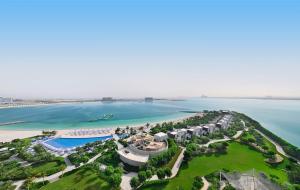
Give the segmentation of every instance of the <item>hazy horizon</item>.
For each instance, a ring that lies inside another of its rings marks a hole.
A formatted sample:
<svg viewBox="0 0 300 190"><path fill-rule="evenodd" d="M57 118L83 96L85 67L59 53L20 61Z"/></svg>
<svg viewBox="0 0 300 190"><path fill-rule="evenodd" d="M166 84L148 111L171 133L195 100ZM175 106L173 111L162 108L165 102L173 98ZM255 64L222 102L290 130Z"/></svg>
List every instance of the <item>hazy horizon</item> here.
<svg viewBox="0 0 300 190"><path fill-rule="evenodd" d="M290 0L284 1L255 0L235 1L208 0L196 1L174 1L164 0L126 1L114 0L93 1L47 0L43 1L27 0L0 1L0 97L31 98L100 98L105 96L118 97L197 97L203 94L209 96L262 96L300 97L300 24L300 2Z"/></svg>

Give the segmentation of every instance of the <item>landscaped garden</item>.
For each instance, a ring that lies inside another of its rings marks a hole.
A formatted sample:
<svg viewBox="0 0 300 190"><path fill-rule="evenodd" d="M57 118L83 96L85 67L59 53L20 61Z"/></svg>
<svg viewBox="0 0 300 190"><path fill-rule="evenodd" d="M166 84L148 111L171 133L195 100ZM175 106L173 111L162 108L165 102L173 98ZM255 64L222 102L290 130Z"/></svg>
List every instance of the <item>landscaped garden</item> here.
<svg viewBox="0 0 300 190"><path fill-rule="evenodd" d="M288 182L288 178L287 174L283 171L288 163L287 160L279 165L275 166L271 166L264 161L265 157L260 153L250 148L246 145L235 142L229 143L229 144L226 154L218 154L206 155L195 157L189 162L187 164L183 164L178 176L173 179L169 180L168 183L150 186L141 189L153 190L151 189L166 189L172 190L180 188L190 190L192 186L193 181L196 176L204 176L213 172L224 169L231 171L248 171L254 168L257 170L255 171L263 172L270 177L278 176L278 182L282 184Z"/></svg>
<svg viewBox="0 0 300 190"><path fill-rule="evenodd" d="M63 158L55 158L57 159L47 162L36 163L32 165L31 166L30 172L37 177L44 176L48 176L58 172L65 169L66 167L66 165Z"/></svg>
<svg viewBox="0 0 300 190"><path fill-rule="evenodd" d="M81 167L81 168L74 170L71 172L64 174L64 177L63 177L59 180L53 183L50 183L40 189L43 190L51 190L55 189L64 190L100 190L98 189L105 190L110 190L111 188L110 184L105 180L100 177L99 176L97 172L89 168L85 167Z"/></svg>

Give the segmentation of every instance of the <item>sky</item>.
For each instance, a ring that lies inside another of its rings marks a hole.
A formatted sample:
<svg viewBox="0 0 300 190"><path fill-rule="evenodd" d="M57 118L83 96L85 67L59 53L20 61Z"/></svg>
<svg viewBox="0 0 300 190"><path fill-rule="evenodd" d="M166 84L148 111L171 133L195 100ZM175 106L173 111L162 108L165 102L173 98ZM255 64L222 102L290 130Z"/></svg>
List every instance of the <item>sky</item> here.
<svg viewBox="0 0 300 190"><path fill-rule="evenodd" d="M300 1L282 0L200 0L196 1L186 0L80 0L0 0L0 97L31 98L100 98L104 96L121 97L142 97L146 96L163 97L195 97L204 94L208 96L287 96L300 97Z"/></svg>

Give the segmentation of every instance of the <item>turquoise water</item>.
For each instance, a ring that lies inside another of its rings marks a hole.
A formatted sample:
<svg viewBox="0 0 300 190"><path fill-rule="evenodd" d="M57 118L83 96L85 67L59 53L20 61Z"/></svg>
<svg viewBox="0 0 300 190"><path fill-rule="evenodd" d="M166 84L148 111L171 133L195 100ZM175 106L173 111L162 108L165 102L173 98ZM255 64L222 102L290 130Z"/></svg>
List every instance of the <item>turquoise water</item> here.
<svg viewBox="0 0 300 190"><path fill-rule="evenodd" d="M265 100L243 99L219 99L209 98L203 99L199 98L195 98L184 101L156 101L152 103L138 102L122 102L108 103L104 104L100 102L42 106L38 107L0 109L0 123L18 121L24 121L27 123L5 126L0 126L0 129L21 130L54 129L88 128L101 127L114 127L149 123L153 123L165 120L175 119L191 115L180 111L194 111L211 110L228 109L244 113L252 117L260 122L268 129L291 143L300 147L300 101L284 100ZM92 122L87 121L97 119L104 114L114 114L113 118L109 120Z"/></svg>
<svg viewBox="0 0 300 190"><path fill-rule="evenodd" d="M99 137L85 138L58 138L52 139L46 142L45 143L50 145L56 148L63 148L61 149L77 147L84 145L88 143L91 143L97 141L101 141L109 139L113 138L112 137L112 135L108 136Z"/></svg>

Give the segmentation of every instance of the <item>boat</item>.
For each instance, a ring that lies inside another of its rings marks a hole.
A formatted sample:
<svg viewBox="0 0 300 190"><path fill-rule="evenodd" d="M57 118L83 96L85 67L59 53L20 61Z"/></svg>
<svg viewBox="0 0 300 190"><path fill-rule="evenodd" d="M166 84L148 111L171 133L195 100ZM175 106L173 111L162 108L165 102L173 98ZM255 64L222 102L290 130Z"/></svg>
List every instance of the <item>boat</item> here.
<svg viewBox="0 0 300 190"><path fill-rule="evenodd" d="M90 122L94 122L104 120L108 120L114 117L114 115L112 114L104 114L104 115L98 118L87 121Z"/></svg>

